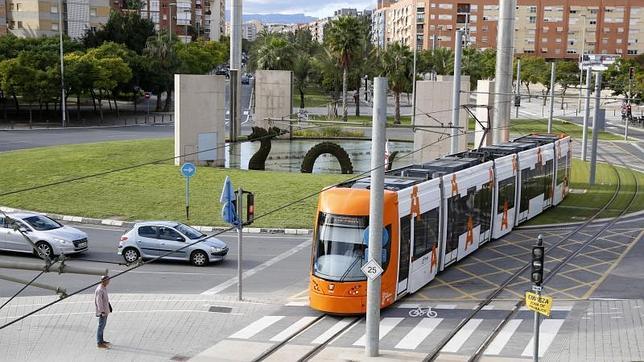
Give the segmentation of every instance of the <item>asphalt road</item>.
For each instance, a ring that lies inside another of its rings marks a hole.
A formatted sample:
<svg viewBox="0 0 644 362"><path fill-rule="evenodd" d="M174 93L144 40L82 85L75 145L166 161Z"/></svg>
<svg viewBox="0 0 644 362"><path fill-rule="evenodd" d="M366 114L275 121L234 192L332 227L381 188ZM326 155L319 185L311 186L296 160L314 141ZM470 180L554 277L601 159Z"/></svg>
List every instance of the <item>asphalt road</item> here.
<svg viewBox="0 0 644 362"><path fill-rule="evenodd" d="M236 293L236 283L231 283L231 279L237 277L237 257L238 253L236 233L226 233L219 237L228 244L230 250L225 260L202 267L194 267L187 262L173 261L158 261L141 267L113 280L109 290L114 293L184 293L199 294L220 285L218 293ZM307 236L290 237L283 235L243 234L243 271L254 270L254 274L248 277L247 287L249 291L260 295L264 293L299 291L304 288L308 271L310 250ZM88 233L89 251L71 258L67 263L74 266L93 268L100 270L109 269L110 276L125 269L122 257L116 254L119 239L127 230L122 228L95 226L74 226ZM70 293L97 281L98 276L48 273L39 278L38 282L65 288ZM17 253L0 252L0 256L3 260L42 265L42 261L35 256ZM21 285L0 279L0 297L9 297L19 290ZM0 274L9 275L27 280L33 278L38 272L20 270L0 269ZM20 295L53 295L53 291L29 287ZM270 269L270 273L260 272L271 265L262 264L277 257L279 265ZM86 292L94 292L92 288Z"/></svg>

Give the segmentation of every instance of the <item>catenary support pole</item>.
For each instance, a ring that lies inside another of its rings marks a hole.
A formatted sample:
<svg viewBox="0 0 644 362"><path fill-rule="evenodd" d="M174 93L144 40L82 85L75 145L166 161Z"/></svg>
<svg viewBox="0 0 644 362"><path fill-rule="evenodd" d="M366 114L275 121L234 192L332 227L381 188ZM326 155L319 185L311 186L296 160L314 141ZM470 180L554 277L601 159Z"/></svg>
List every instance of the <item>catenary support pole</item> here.
<svg viewBox="0 0 644 362"><path fill-rule="evenodd" d="M516 112L515 117L518 118L519 116L520 101L521 97L520 93L521 77L520 79L521 67L521 62L519 58L517 61L517 71L516 92L517 102L515 102Z"/></svg>
<svg viewBox="0 0 644 362"><path fill-rule="evenodd" d="M459 136L458 138L460 111L461 70L462 46L463 29L456 30L454 50L455 48L454 65L453 89L452 98L452 117L451 142L450 153L453 154L458 152L459 148L458 142Z"/></svg>
<svg viewBox="0 0 644 362"><path fill-rule="evenodd" d="M238 140L241 130L240 120L241 106L241 69L242 25L242 0L231 0L232 7L231 12L231 25L230 48L230 68L231 72L230 83L230 95L232 100L234 94L235 102L230 110L230 120L229 124L230 128L230 141L234 142ZM235 80L232 76L232 69L237 70L237 76Z"/></svg>
<svg viewBox="0 0 644 362"><path fill-rule="evenodd" d="M633 74L632 76L632 72L629 68L629 79L627 101L627 116L625 122L625 129L624 140L628 142L628 136L630 119L632 114L631 96L632 82Z"/></svg>
<svg viewBox="0 0 644 362"><path fill-rule="evenodd" d="M588 136L587 138L588 128L588 124L590 116L590 97L592 92L591 87L592 75L592 71L589 65L586 72L586 94L584 112L583 122L582 139L582 161L587 161Z"/></svg>
<svg viewBox="0 0 644 362"><path fill-rule="evenodd" d="M412 104L411 123L413 128L415 126L416 106L416 85L417 81L416 77L417 67L418 38L416 34L414 41L413 65L412 76ZM414 1L414 9L417 9L417 1ZM417 16L414 16L414 22L416 22ZM413 26L416 27L416 25Z"/></svg>
<svg viewBox="0 0 644 362"><path fill-rule="evenodd" d="M241 187L238 189L237 200L237 210L236 210L239 222L239 227L237 228L238 238L238 255L237 260L238 266L237 270L238 284L238 301L241 301L243 299L242 294L242 243L243 223L242 219L243 199L243 190Z"/></svg>
<svg viewBox="0 0 644 362"><path fill-rule="evenodd" d="M384 185L384 165L387 101L386 95L388 87L387 78L377 76L374 80L374 88L372 130L371 171L370 206L368 253L369 261L373 260L379 265L381 264L382 232ZM367 357L377 357L379 353L379 334L381 287L381 279L379 275L376 279L369 278L367 284L366 342L365 350Z"/></svg>
<svg viewBox="0 0 644 362"><path fill-rule="evenodd" d="M493 131L493 143L497 144L509 141L509 125L511 113L512 82L513 74L512 60L514 52L513 47L514 25L516 0L499 0L499 13L498 24L495 78L494 116L493 121L490 127Z"/></svg>
<svg viewBox="0 0 644 362"><path fill-rule="evenodd" d="M595 184L595 179L597 156L598 138L599 128L599 124L598 120L600 111L600 99L602 76L601 72L596 72L595 97L595 104L593 124L593 131L591 149L591 161L590 168L589 183L591 186Z"/></svg>
<svg viewBox="0 0 644 362"><path fill-rule="evenodd" d="M550 107L549 116L548 120L547 133L552 133L552 127L554 108L554 103L555 83L556 63L553 61L551 64L550 88Z"/></svg>
<svg viewBox="0 0 644 362"><path fill-rule="evenodd" d="M65 92L64 71L64 59L63 36L64 29L63 18L63 1L59 0L58 7L59 19L59 36L60 58L60 63L61 71L60 69L61 79L61 93L62 99L61 98L62 121L62 126L63 128L67 126L66 117L66 96Z"/></svg>

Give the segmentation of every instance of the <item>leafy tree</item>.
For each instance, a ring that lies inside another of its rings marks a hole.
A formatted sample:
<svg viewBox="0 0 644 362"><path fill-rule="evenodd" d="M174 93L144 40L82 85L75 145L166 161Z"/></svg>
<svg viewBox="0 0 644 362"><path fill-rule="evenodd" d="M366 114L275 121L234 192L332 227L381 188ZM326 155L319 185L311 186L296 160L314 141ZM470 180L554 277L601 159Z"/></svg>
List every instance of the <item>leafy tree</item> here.
<svg viewBox="0 0 644 362"><path fill-rule="evenodd" d="M545 72L548 72L548 83L549 81L549 69L544 59L540 57L536 56L525 56L520 58L521 60L521 81L526 87L528 94L528 102L530 102L531 96L530 89L530 85L540 83Z"/></svg>
<svg viewBox="0 0 644 362"><path fill-rule="evenodd" d="M341 66L343 71L342 80L342 96L343 120L347 122L347 98L348 76L349 69L356 51L360 48L361 40L368 35L363 33L363 28L360 23L360 20L355 17L343 16L330 22L325 30L325 35L324 39L325 45L336 58L338 62Z"/></svg>
<svg viewBox="0 0 644 362"><path fill-rule="evenodd" d="M454 55L451 49L447 48L437 48L433 50L427 50L419 52L419 58L420 60L417 65L419 72L424 73L430 73L434 72L438 75L448 75L453 73L453 69Z"/></svg>
<svg viewBox="0 0 644 362"><path fill-rule="evenodd" d="M575 61L561 60L556 62L556 82L560 85L562 89L561 96L561 109L564 109L564 100L567 89L579 83L579 72L578 63Z"/></svg>
<svg viewBox="0 0 644 362"><path fill-rule="evenodd" d="M394 92L395 100L395 124L400 124L400 93L411 90L412 85L413 61L413 55L408 47L397 42L388 46L382 56L382 64L383 74L387 77L390 90Z"/></svg>
<svg viewBox="0 0 644 362"><path fill-rule="evenodd" d="M93 89L99 90L99 105L102 104L102 100L105 93L112 96L118 116L118 107L116 101L117 87L130 81L132 77L132 72L126 61L122 58L128 56L127 50L123 47L111 42L107 42L96 48L90 49L83 57L94 64L95 76L93 83ZM102 117L102 108L101 110L101 119Z"/></svg>
<svg viewBox="0 0 644 362"><path fill-rule="evenodd" d="M173 89L174 75L181 64L174 49L177 41L175 37L171 37L167 34L163 34L158 36L148 39L144 53L148 61L146 67L146 75L142 83L145 88L150 89L157 95L157 101L156 110L161 112L161 94L166 91L166 101L163 110L168 112L170 105L171 96Z"/></svg>
<svg viewBox="0 0 644 362"><path fill-rule="evenodd" d="M88 30L82 40L83 43L86 48L94 48L99 46L105 42L112 42L120 44L124 44L127 48L132 50L139 54L143 52L149 37L156 35L154 24L151 20L142 18L138 12L119 12L113 11L110 15L108 21L101 29L95 30ZM133 7L137 1L130 1Z"/></svg>
<svg viewBox="0 0 644 362"><path fill-rule="evenodd" d="M642 81L644 78L644 54L634 58L621 58L619 59L607 69L603 76L604 82L603 80L604 87L611 89L613 96L623 95L628 97L629 83L631 84L631 98L633 103L640 103L642 100L642 94L644 94L644 82ZM633 81L629 80L629 70L632 66L633 70Z"/></svg>
<svg viewBox="0 0 644 362"><path fill-rule="evenodd" d="M180 65L177 72L187 74L206 74L214 69L218 65L226 60L226 52L227 48L216 42L210 42L200 40L188 43L178 43L176 52Z"/></svg>

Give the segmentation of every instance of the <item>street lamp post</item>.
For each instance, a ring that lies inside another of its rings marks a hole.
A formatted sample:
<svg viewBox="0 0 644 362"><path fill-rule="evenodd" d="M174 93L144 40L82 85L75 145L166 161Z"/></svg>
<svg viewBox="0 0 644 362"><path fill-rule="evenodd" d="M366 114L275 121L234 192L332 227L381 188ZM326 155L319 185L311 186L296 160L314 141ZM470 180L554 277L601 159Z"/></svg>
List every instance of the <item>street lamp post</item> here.
<svg viewBox="0 0 644 362"><path fill-rule="evenodd" d="M580 17L584 19L582 25L582 43L580 59L582 64L583 64L583 57L585 52L585 48L586 26L586 15L581 15ZM577 109L579 110L581 107L583 76L583 67L580 67L579 86L579 92L578 105Z"/></svg>
<svg viewBox="0 0 644 362"><path fill-rule="evenodd" d="M61 98L62 121L62 128L66 127L66 105L65 96L64 69L64 60L63 37L63 19L62 15L63 7L63 1L59 0L59 7L58 11L59 15L59 34L60 56L61 78L61 92L62 100Z"/></svg>
<svg viewBox="0 0 644 362"><path fill-rule="evenodd" d="M175 8L177 4L175 3L170 3L168 4L169 12L169 19L168 17L169 23L169 39L171 43L173 35L172 32L172 19L173 21L172 9L173 5Z"/></svg>

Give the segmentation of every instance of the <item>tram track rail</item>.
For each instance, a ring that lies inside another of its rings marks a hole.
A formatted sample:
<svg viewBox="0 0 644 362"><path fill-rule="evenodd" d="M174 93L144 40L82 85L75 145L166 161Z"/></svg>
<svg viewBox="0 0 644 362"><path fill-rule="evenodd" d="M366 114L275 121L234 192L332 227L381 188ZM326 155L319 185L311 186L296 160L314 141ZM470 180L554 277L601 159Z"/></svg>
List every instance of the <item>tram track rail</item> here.
<svg viewBox="0 0 644 362"><path fill-rule="evenodd" d="M510 284L521 276L530 266L530 261L517 270L496 289L474 308L472 312L465 318L446 336L442 339L439 343L423 360L424 362L429 361L435 361L440 355L441 351L457 333L485 307L494 301L498 295L506 289ZM629 201L617 216L613 217L600 226L599 230L550 270L542 285L546 285L558 272L607 230L611 227L623 216L627 213L637 198L639 191L639 185L638 180L634 172L627 167L624 168L629 170L635 182L635 189ZM550 252L559 247L579 232L589 226L601 215L610 208L617 199L622 189L623 183L619 172L613 163L609 163L617 176L617 185L615 190L609 201L600 209L586 221L578 226L560 240L553 244L548 246L545 251L546 255ZM524 300L519 300L508 313L497 325L476 350L475 353L468 357L468 361L476 361L480 359L489 345L495 338L507 323L510 320L517 314L524 303Z"/></svg>
<svg viewBox="0 0 644 362"><path fill-rule="evenodd" d="M321 314L313 320L288 336L283 340L277 343L253 360L253 362L265 361L266 360L280 350L287 346L303 333L319 324L331 315L327 314ZM301 357L296 360L301 361L308 361L324 349L327 345L350 329L359 322L365 318L361 316L357 316L351 321L320 343L316 345Z"/></svg>

